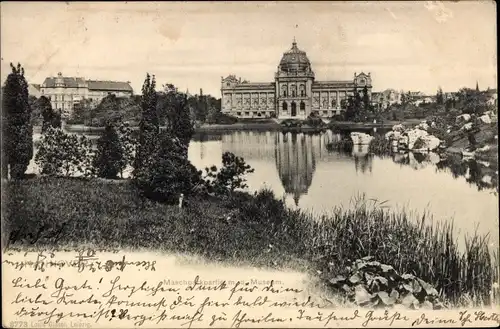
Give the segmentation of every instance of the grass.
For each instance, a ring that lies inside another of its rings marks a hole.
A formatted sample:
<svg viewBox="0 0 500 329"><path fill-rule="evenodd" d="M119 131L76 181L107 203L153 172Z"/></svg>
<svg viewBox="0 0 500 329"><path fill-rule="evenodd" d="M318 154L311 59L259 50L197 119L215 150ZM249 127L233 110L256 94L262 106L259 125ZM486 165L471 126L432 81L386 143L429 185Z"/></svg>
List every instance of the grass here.
<svg viewBox="0 0 500 329"><path fill-rule="evenodd" d="M45 231L54 232L62 230L58 244L72 246L90 245L131 249L151 249L200 255L210 260L248 263L257 266L286 267L300 270L319 271L325 280L344 270L353 260L371 255L382 263L390 264L400 273L411 273L434 285L451 304L458 305L466 300L478 304L489 304L492 282L498 282L498 265L493 265L488 246L488 238L475 235L467 238L466 251L460 251L451 224L433 225L427 216L418 216L408 211L391 211L375 201L358 197L349 209L335 208L330 215L318 218L299 210L288 209L271 191L263 190L255 194L236 193L224 198L189 198L185 208L181 209L139 198L130 183L113 184L102 180L58 179L37 179L16 182L10 181L5 184L3 241L13 232L20 231L18 244L30 245L29 234L35 235L43 224ZM53 246L54 239L42 237L35 242L36 246Z"/></svg>

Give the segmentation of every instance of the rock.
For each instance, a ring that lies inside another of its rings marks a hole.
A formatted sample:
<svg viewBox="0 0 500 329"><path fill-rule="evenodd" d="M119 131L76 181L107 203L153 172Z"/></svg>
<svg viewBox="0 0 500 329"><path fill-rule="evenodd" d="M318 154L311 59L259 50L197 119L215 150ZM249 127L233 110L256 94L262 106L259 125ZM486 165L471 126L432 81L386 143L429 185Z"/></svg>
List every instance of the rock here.
<svg viewBox="0 0 500 329"><path fill-rule="evenodd" d="M491 124L492 122L492 121L489 115L484 115L480 117L479 116L479 120L483 123L487 124Z"/></svg>
<svg viewBox="0 0 500 329"><path fill-rule="evenodd" d="M467 114L463 114L456 117L456 123L459 124L461 123L470 121L471 117L471 115Z"/></svg>
<svg viewBox="0 0 500 329"><path fill-rule="evenodd" d="M389 140L393 139L394 140L398 140L400 137L401 136L401 132L399 131L389 131L389 132L385 134L385 138Z"/></svg>
<svg viewBox="0 0 500 329"><path fill-rule="evenodd" d="M414 144L418 138L423 137L428 135L428 134L425 130L417 129L414 129L407 131L406 134L408 137L407 146L409 149L413 149Z"/></svg>
<svg viewBox="0 0 500 329"><path fill-rule="evenodd" d="M438 148L441 142L438 138L432 135L425 135L427 136L422 136L417 139L414 144L413 149L415 151L432 151Z"/></svg>
<svg viewBox="0 0 500 329"><path fill-rule="evenodd" d="M464 130L467 131L471 130L473 125L472 122L471 122L464 124L460 130Z"/></svg>
<svg viewBox="0 0 500 329"><path fill-rule="evenodd" d="M477 149L476 151L479 152L486 152L490 150L491 149L490 145L484 145L486 146Z"/></svg>
<svg viewBox="0 0 500 329"><path fill-rule="evenodd" d="M440 156L436 153L434 152L430 152L429 155L429 162L433 163L431 164L436 164L440 162L441 160Z"/></svg>
<svg viewBox="0 0 500 329"><path fill-rule="evenodd" d="M398 125L394 125L392 128L393 131L403 132L405 129L403 125L401 124L396 124Z"/></svg>
<svg viewBox="0 0 500 329"><path fill-rule="evenodd" d="M484 183L491 185L492 181L492 177L490 175L486 175L482 177L481 181Z"/></svg>
<svg viewBox="0 0 500 329"><path fill-rule="evenodd" d="M369 145L373 138L373 136L371 136L365 133L357 132L352 132L350 135L351 138L355 146L356 145Z"/></svg>
<svg viewBox="0 0 500 329"><path fill-rule="evenodd" d="M420 129L426 131L429 129L429 125L424 121L422 122L415 127L416 129Z"/></svg>

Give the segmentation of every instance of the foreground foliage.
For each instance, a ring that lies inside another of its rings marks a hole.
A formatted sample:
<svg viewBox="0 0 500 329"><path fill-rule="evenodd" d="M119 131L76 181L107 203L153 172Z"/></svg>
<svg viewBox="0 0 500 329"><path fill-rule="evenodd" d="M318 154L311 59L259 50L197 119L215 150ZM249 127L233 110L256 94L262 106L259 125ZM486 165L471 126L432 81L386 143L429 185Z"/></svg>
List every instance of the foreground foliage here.
<svg viewBox="0 0 500 329"><path fill-rule="evenodd" d="M336 291L346 295L350 301L357 305L371 308L384 307L382 308L393 307L399 304L407 308L414 309L424 308L429 309L440 309L444 307L443 303L439 299L437 290L425 281L411 274L404 274L400 275L391 265L381 264L380 262L374 261L372 256L368 256L361 259L358 259L346 268L345 275L339 275L328 281Z"/></svg>
<svg viewBox="0 0 500 329"><path fill-rule="evenodd" d="M89 176L93 175L92 159L93 155L92 144L90 140L83 135L69 134L60 129L53 128L49 126L41 138L37 153L35 156L35 162L40 169L41 175L48 176Z"/></svg>
<svg viewBox="0 0 500 329"><path fill-rule="evenodd" d="M353 260L375 255L375 261L393 266L396 272L414 275L435 287L439 295L448 301L457 304L467 295L476 304L489 304L491 283L499 281L494 274L499 264L492 265L487 237L475 236L467 238L465 247L461 250L455 238L452 225L431 223L426 215L421 217L406 210L391 211L372 201L360 198L348 209L336 208L330 215L318 218L298 210L290 210L270 191L264 190L254 195L237 192L221 197L193 196L188 199L185 207L170 206L139 197L132 185L125 181L119 184L92 180L54 178L8 183L7 190L4 237L17 236L18 243L42 245L75 245L88 244L102 246L160 249L170 251L195 253L210 259L251 263L258 266L287 266L321 272L326 281L342 273ZM57 242L43 235L37 240L32 240L41 227L51 232L61 231Z"/></svg>

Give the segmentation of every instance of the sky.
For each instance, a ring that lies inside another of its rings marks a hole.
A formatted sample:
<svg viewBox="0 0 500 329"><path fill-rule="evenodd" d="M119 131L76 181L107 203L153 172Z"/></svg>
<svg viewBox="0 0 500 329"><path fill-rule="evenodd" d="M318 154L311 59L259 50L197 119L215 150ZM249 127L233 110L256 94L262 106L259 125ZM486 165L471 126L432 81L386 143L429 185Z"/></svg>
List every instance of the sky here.
<svg viewBox="0 0 500 329"><path fill-rule="evenodd" d="M232 74L252 82L272 82L283 52L290 49L294 36L299 48L306 51L317 80L351 80L355 72L371 72L373 91L381 91L388 88L417 91L434 94L440 85L444 91L455 91L462 87L475 87L477 81L481 89L497 86L496 49L496 5L493 1L427 2L321 2L306 1L302 2L107 2L79 2L75 3L53 2L1 2L1 78L3 82L10 71L9 62L22 63L29 83L42 83L46 77L62 72L63 76L80 76L90 79L130 81L135 93L140 94L143 81L147 72L156 76L157 84L172 83L182 90L195 94L202 88L204 93L220 97L221 77Z"/></svg>

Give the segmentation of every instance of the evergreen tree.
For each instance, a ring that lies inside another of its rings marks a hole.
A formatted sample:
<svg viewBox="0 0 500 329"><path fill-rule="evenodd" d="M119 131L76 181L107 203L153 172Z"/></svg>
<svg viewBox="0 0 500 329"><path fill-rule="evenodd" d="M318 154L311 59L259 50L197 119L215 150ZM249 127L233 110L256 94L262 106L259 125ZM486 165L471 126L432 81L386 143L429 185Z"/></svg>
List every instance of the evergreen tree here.
<svg viewBox="0 0 500 329"><path fill-rule="evenodd" d="M117 132L112 124L108 123L102 136L97 140L97 151L93 160L93 166L95 169L98 177L109 178L116 178L118 174L122 172L124 163L123 160L123 149Z"/></svg>
<svg viewBox="0 0 500 329"><path fill-rule="evenodd" d="M443 92L440 86L439 88L436 95L436 101L437 105L443 105L444 103L444 99Z"/></svg>
<svg viewBox="0 0 500 329"><path fill-rule="evenodd" d="M61 128L61 114L53 110L50 100L42 95L38 101L38 106L40 109L43 120L42 125L42 133L45 133L48 127Z"/></svg>
<svg viewBox="0 0 500 329"><path fill-rule="evenodd" d="M7 170L10 170L11 177L16 179L23 178L30 162L33 156L33 129L31 123L31 108L29 103L28 88L28 84L24 76L24 70L19 63L16 67L10 63L12 71L7 77L2 97L3 134L2 143L2 177L7 178Z"/></svg>
<svg viewBox="0 0 500 329"><path fill-rule="evenodd" d="M188 146L191 138L194 133L194 127L193 122L191 118L190 109L188 103L188 99L186 94L177 94L174 99L174 103L172 107L167 114L167 128L172 136L177 137L184 145Z"/></svg>
<svg viewBox="0 0 500 329"><path fill-rule="evenodd" d="M141 106L142 110L142 116L139 127L139 142L134 163L134 176L151 154L155 146L154 143L159 139L155 138L159 135L159 121L157 111L157 96L155 88L156 84L154 74L152 79L148 72L142 88Z"/></svg>
<svg viewBox="0 0 500 329"><path fill-rule="evenodd" d="M370 98L368 94L368 90L367 86L364 86L363 91L363 100L364 108L366 112L370 112L371 110L370 102Z"/></svg>

